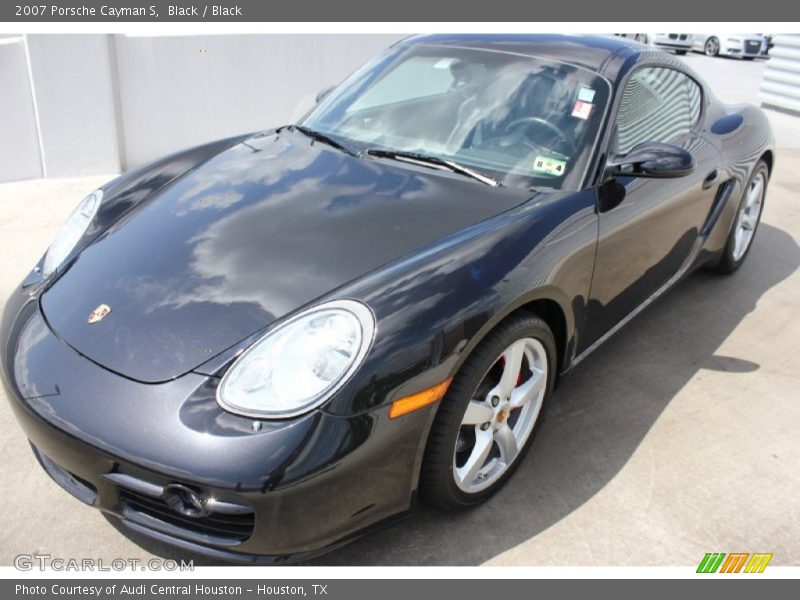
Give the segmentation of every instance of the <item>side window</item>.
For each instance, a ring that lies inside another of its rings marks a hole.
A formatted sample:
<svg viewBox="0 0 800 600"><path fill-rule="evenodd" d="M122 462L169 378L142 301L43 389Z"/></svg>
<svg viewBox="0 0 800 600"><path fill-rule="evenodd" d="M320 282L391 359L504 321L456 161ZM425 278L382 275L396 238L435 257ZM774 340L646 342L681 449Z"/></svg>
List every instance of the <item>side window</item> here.
<svg viewBox="0 0 800 600"><path fill-rule="evenodd" d="M701 91L699 85L689 77L679 71L670 68L650 67L637 70L628 81L622 97L616 123L615 153L624 154L642 142L676 143L689 134L699 119L701 110Z"/></svg>

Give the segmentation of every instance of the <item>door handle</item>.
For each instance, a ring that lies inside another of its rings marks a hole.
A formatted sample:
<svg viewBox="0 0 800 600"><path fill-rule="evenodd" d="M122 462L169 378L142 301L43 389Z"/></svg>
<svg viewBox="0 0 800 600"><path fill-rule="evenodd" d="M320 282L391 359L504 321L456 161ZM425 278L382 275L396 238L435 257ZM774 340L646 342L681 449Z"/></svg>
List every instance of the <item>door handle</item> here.
<svg viewBox="0 0 800 600"><path fill-rule="evenodd" d="M713 186L716 181L718 177L718 171L715 169L707 175L703 182L702 189L708 189Z"/></svg>

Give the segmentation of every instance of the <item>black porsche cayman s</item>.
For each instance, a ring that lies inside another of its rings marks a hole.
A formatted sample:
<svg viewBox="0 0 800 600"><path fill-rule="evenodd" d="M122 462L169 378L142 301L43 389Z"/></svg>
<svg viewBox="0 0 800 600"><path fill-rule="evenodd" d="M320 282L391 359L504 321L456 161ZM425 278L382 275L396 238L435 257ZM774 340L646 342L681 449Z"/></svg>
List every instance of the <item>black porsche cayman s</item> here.
<svg viewBox="0 0 800 600"><path fill-rule="evenodd" d="M72 494L147 536L223 559L275 563L323 551L412 508L417 496L446 509L468 508L495 493L520 464L557 379L683 276L702 266L733 273L746 258L758 225L774 158L773 137L764 113L752 106L727 106L679 59L625 39L596 37L443 35L412 38L396 44L325 95L298 123L191 148L125 173L82 200L44 256L6 303L0 331L3 379L11 405L45 471Z"/></svg>

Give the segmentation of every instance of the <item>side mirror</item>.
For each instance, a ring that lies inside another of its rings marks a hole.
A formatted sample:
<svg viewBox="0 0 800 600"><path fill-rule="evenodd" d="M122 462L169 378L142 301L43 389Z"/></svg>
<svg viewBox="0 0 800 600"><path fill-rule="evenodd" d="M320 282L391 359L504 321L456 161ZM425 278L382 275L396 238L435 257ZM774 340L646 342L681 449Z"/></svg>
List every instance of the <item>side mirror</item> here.
<svg viewBox="0 0 800 600"><path fill-rule="evenodd" d="M315 99L316 103L317 103L321 102L324 98L328 96L335 86L331 86L324 88L318 92Z"/></svg>
<svg viewBox="0 0 800 600"><path fill-rule="evenodd" d="M686 150L676 145L653 142L646 142L636 146L626 155L614 157L607 162L607 173L612 176L620 176L654 178L674 178L686 176L694 171L695 163L693 156Z"/></svg>

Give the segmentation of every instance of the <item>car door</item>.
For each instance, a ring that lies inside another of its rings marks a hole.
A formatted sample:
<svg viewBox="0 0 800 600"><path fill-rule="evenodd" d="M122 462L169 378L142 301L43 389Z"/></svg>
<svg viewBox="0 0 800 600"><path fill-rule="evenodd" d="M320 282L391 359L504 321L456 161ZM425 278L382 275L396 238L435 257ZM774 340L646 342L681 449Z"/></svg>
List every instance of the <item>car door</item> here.
<svg viewBox="0 0 800 600"><path fill-rule="evenodd" d="M615 327L668 283L684 266L691 256L700 231L714 201L719 155L718 151L702 137L701 122L703 101L701 85L684 73L671 67L640 67L629 77L622 94L615 120L608 156L623 156L640 143L660 142L678 145L692 153L697 166L692 174L672 179L617 177L615 186L622 199L606 208L599 204L599 230L596 259L587 312L587 322L580 349L585 349Z"/></svg>

